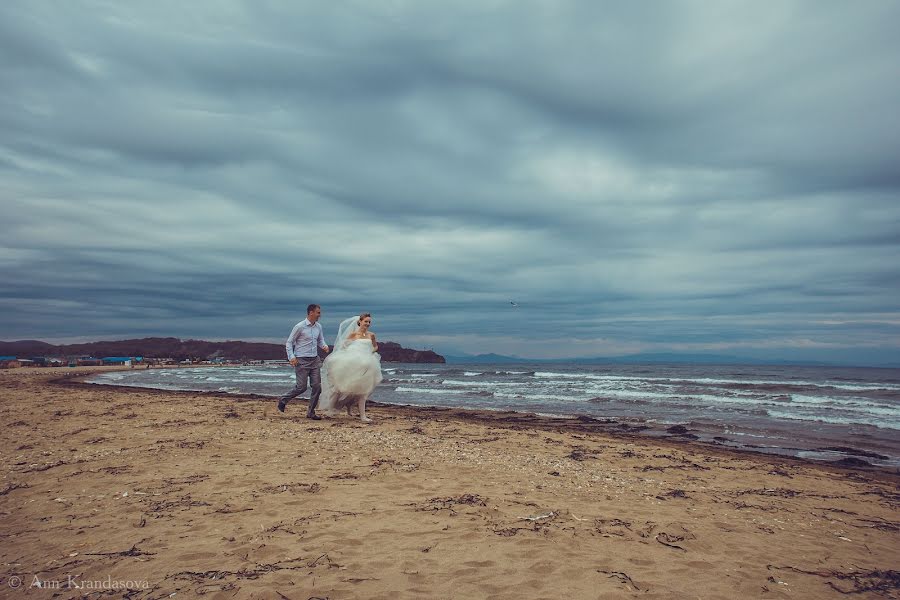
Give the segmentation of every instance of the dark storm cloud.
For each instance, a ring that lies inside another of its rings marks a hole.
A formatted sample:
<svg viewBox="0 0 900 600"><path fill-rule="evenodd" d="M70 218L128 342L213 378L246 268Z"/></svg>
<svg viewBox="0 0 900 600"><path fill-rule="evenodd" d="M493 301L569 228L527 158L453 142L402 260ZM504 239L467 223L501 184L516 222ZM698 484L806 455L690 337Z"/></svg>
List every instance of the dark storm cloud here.
<svg viewBox="0 0 900 600"><path fill-rule="evenodd" d="M603 2L322 4L212 3L133 5L94 3L6 3L0 7L0 194L3 204L0 274L9 284L0 293L0 339L158 335L278 340L311 300L325 304L326 327L359 309L372 310L382 337L443 350L556 356L666 349L852 358L866 346L900 354L898 165L900 84L894 75L900 56L892 26L900 16L896 2L787 2L762 8L750 2L645 4Z"/></svg>

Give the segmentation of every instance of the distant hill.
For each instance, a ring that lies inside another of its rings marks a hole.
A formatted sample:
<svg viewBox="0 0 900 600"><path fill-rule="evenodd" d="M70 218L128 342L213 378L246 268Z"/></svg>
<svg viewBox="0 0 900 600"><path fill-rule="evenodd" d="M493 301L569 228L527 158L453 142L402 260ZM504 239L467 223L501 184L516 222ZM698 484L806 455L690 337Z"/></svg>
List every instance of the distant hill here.
<svg viewBox="0 0 900 600"><path fill-rule="evenodd" d="M95 342L65 345L54 345L34 340L7 342L0 341L0 355L9 355L24 358L43 356L91 356L100 358L110 356L140 356L152 358L173 358L179 361L189 359L212 360L218 358L237 360L276 360L286 358L284 344L235 341L213 342L201 340L181 340L177 338L167 337ZM445 363L444 357L430 350L407 349L394 342L379 342L379 352L384 362Z"/></svg>

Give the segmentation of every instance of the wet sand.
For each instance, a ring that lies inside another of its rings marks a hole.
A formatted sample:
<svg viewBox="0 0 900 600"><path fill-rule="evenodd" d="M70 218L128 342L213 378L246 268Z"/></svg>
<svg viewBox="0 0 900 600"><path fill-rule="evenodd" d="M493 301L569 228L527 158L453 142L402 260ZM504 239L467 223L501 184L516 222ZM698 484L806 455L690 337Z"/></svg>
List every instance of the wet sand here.
<svg viewBox="0 0 900 600"><path fill-rule="evenodd" d="M270 398L99 386L52 379L98 371L89 369L13 369L0 371L0 420L4 460L0 496L1 598L127 597L132 598L563 598L838 598L900 598L900 476L890 471L819 464L670 439L646 438L590 421L564 421L502 413L373 406L371 426L345 416L318 421L304 419L305 403L294 403L281 415Z"/></svg>

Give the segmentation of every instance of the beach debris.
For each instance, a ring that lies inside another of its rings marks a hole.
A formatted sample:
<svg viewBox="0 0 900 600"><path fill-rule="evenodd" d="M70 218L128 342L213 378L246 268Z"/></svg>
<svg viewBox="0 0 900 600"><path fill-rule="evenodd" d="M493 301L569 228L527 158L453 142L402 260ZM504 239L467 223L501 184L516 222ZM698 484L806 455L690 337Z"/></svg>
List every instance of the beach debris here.
<svg viewBox="0 0 900 600"><path fill-rule="evenodd" d="M785 477L789 478L793 478L791 474L781 469L777 468L768 471L768 474L773 475Z"/></svg>
<svg viewBox="0 0 900 600"><path fill-rule="evenodd" d="M449 500L450 501L459 504L476 505L485 506L485 499L479 496L474 494L466 493L454 499L445 500L445 502Z"/></svg>
<svg viewBox="0 0 900 600"><path fill-rule="evenodd" d="M802 494L801 492L787 488L765 488L761 489L752 489L740 490L736 492L736 496L747 495L756 495L772 497L792 498Z"/></svg>
<svg viewBox="0 0 900 600"><path fill-rule="evenodd" d="M533 516L523 517L519 518L519 520L538 521L544 519L552 518L558 515L559 513L555 511L550 512L545 514Z"/></svg>
<svg viewBox="0 0 900 600"><path fill-rule="evenodd" d="M900 502L900 493L892 492L879 487L862 492L860 492L860 495L875 495L887 500L891 507ZM862 481L868 482L871 480L865 479Z"/></svg>
<svg viewBox="0 0 900 600"><path fill-rule="evenodd" d="M880 519L859 519L860 526L877 529L883 531L900 532L900 523L888 521ZM848 514L857 514L855 513L849 513L849 511L841 511L844 512L848 512Z"/></svg>
<svg viewBox="0 0 900 600"><path fill-rule="evenodd" d="M571 453L565 457L577 461L583 461L587 459L597 458L599 451L589 449L583 446L573 446Z"/></svg>
<svg viewBox="0 0 900 600"><path fill-rule="evenodd" d="M479 506L486 506L486 499L474 494L466 493L456 497L449 497L445 498L435 497L428 500L426 505L416 509L418 511L430 511L449 510L452 517L457 514L453 507L460 505Z"/></svg>
<svg viewBox="0 0 900 600"><path fill-rule="evenodd" d="M826 447L816 448L812 451L825 452L836 452L846 454L853 456L866 457L881 460L888 460L890 457L874 452L872 452L844 446L830 446Z"/></svg>
<svg viewBox="0 0 900 600"><path fill-rule="evenodd" d="M261 492L266 493L279 493L288 492L295 493L300 492L313 493L317 493L323 488L317 483L289 483L285 484L281 484L266 486L260 489ZM224 511L220 510L214 512L240 512L236 510Z"/></svg>
<svg viewBox="0 0 900 600"><path fill-rule="evenodd" d="M163 483L167 486L172 486L190 484L204 481L211 476L204 474L198 474L179 478L167 478L163 479Z"/></svg>
<svg viewBox="0 0 900 600"><path fill-rule="evenodd" d="M70 463L61 460L55 462L44 465L40 465L36 463L29 465L31 467L28 469L23 471L23 473L42 472L60 466L68 464L72 464L81 463L86 461L74 461Z"/></svg>
<svg viewBox="0 0 900 600"><path fill-rule="evenodd" d="M675 489L660 495L657 495L656 498L662 500L666 500L672 498L690 499L690 497L686 494L684 490L679 489Z"/></svg>
<svg viewBox="0 0 900 600"><path fill-rule="evenodd" d="M798 573L815 576L838 581L825 581L831 588L842 594L859 594L867 592L887 592L900 590L900 571L894 570L858 570L845 572L834 570L807 570L787 565L783 566L767 565L768 570L788 570ZM838 582L848 582L853 587L847 588L844 584L840 586Z"/></svg>
<svg viewBox="0 0 900 600"><path fill-rule="evenodd" d="M667 428L666 431L669 433L677 435L681 435L689 433L688 428L682 425L674 425Z"/></svg>
<svg viewBox="0 0 900 600"><path fill-rule="evenodd" d="M866 460L854 457L846 457L839 460L835 461L830 464L844 467L861 468L868 468L874 466Z"/></svg>
<svg viewBox="0 0 900 600"><path fill-rule="evenodd" d="M606 574L610 578L614 578L638 591L642 591L640 587L636 585L630 576L623 572L613 571L599 570L598 568L597 572L602 574Z"/></svg>
<svg viewBox="0 0 900 600"><path fill-rule="evenodd" d="M129 549L124 551L110 552L99 552L85 553L85 555L94 556L117 556L126 557L149 556L155 555L155 553L142 551L137 548L137 544L135 544Z"/></svg>
<svg viewBox="0 0 900 600"><path fill-rule="evenodd" d="M665 532L660 532L655 538L657 542L669 547L685 551L687 550L683 547L678 545L674 542L682 542L686 539L685 536L672 535Z"/></svg>
<svg viewBox="0 0 900 600"><path fill-rule="evenodd" d="M204 501L193 500L189 495L173 500L169 500L151 501L147 511L148 513L171 512L177 509L188 510L193 507L210 506L210 504Z"/></svg>
<svg viewBox="0 0 900 600"><path fill-rule="evenodd" d="M595 519L595 525L598 532L605 537L610 537L614 536L619 537L625 537L626 532L631 532L632 528L632 523L616 518L610 519Z"/></svg>
<svg viewBox="0 0 900 600"><path fill-rule="evenodd" d="M340 565L331 560L327 553L321 555L314 560L307 563L307 566L311 568L318 566L319 561L324 558L327 564L328 568L340 568Z"/></svg>

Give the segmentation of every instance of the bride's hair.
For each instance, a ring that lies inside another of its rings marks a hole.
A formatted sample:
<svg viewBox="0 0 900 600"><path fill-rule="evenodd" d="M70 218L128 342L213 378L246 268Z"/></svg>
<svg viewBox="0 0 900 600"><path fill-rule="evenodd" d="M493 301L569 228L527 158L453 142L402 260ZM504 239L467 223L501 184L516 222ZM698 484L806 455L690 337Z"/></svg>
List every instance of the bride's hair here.
<svg viewBox="0 0 900 600"><path fill-rule="evenodd" d="M362 320L367 317L371 318L371 313L366 312L359 314L359 318L356 324L361 325Z"/></svg>

